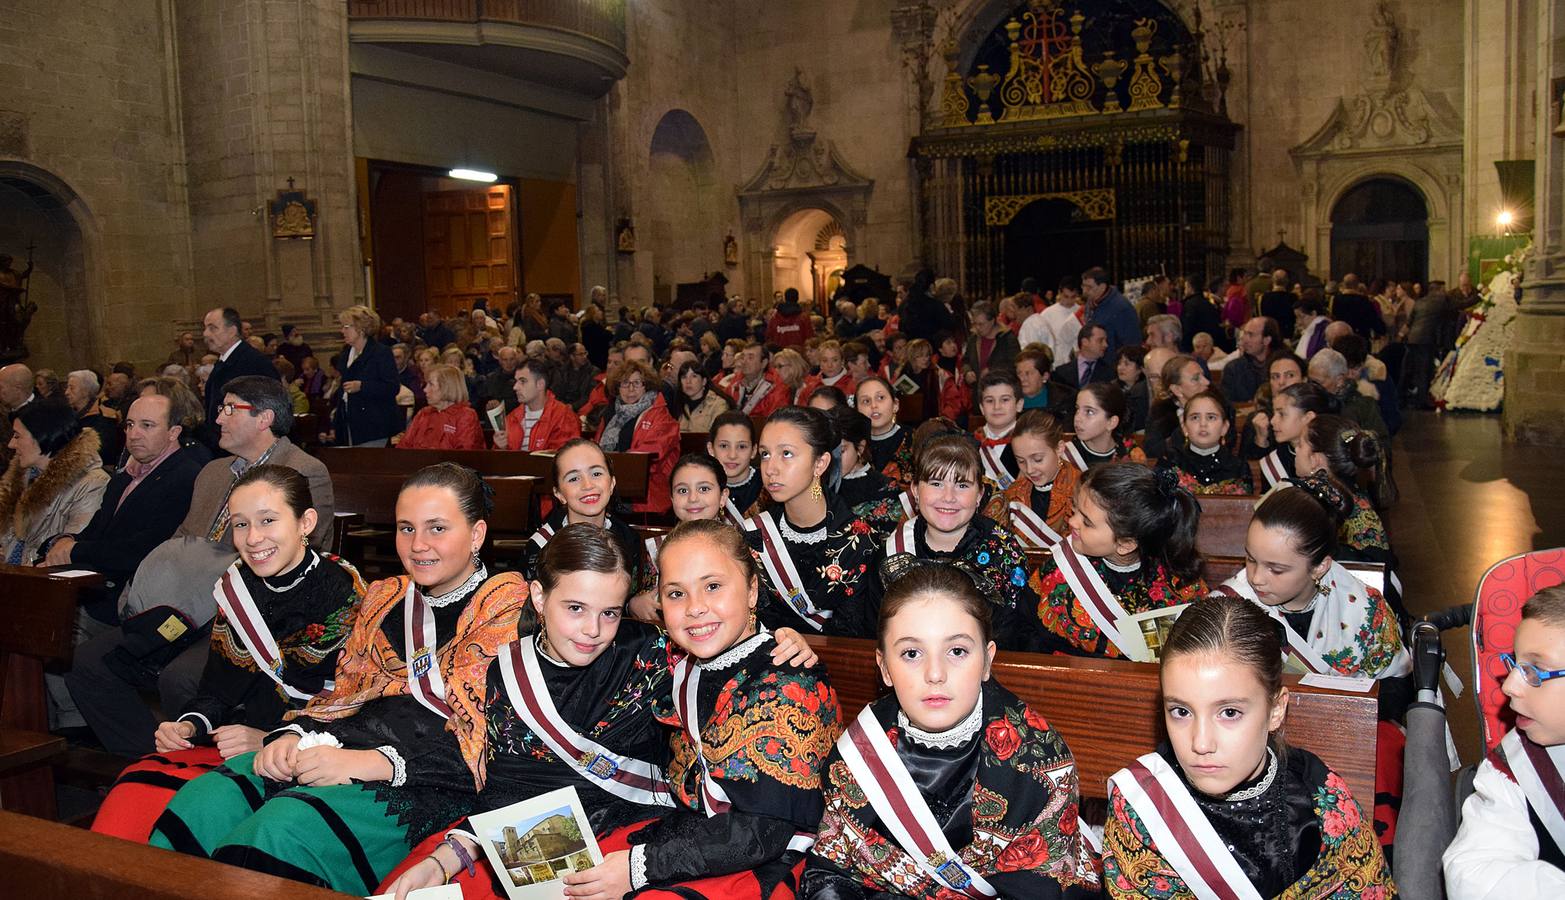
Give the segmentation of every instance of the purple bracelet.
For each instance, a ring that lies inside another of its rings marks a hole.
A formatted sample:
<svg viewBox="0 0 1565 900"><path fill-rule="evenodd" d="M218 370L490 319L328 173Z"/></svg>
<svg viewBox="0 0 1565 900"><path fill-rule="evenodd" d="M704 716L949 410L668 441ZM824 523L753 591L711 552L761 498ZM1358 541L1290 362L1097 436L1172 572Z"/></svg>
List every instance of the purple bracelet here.
<svg viewBox="0 0 1565 900"><path fill-rule="evenodd" d="M451 847L469 876L476 877L474 859L460 842L452 835L448 835L444 842Z"/></svg>

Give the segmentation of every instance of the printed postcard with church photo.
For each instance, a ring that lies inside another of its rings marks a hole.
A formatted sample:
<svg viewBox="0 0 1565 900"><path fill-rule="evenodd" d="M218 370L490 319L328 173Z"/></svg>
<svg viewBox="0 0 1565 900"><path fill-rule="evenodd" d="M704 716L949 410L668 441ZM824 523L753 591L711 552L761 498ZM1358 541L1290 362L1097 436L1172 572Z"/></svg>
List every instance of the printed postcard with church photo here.
<svg viewBox="0 0 1565 900"><path fill-rule="evenodd" d="M602 856L574 787L567 787L492 811L470 817L472 825L495 871L504 873L500 879L509 900L553 900L564 897L563 875L592 868L602 862Z"/></svg>

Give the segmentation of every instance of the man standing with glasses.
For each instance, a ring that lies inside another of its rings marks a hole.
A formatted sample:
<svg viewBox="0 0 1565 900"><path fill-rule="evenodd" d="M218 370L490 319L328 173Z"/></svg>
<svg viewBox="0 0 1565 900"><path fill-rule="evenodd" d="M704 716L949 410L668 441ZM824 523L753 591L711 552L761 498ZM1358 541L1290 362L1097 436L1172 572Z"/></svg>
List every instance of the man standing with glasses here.
<svg viewBox="0 0 1565 900"><path fill-rule="evenodd" d="M220 356L207 380L204 406L205 420L199 434L200 439L210 448L216 449L219 445L217 426L217 408L224 400L228 382L237 378L254 375L278 378L278 373L270 360L260 351L246 343L242 337L242 321L238 311L231 308L221 308L208 311L203 320L203 339L209 351Z"/></svg>
<svg viewBox="0 0 1565 900"><path fill-rule="evenodd" d="M292 404L286 388L276 377L248 376L231 380L217 406L219 446L230 455L208 462L195 479L189 509L177 532L147 555L124 590L118 610L120 626L78 647L66 684L88 724L108 751L130 757L152 752L156 721L139 696L140 692L157 690L163 709L182 709L196 691L209 649L204 630L216 613L212 586L236 557L226 504L233 485L251 467L265 463L293 468L308 479L318 523L309 540L319 550L330 546L335 497L326 467L286 438L293 424Z"/></svg>

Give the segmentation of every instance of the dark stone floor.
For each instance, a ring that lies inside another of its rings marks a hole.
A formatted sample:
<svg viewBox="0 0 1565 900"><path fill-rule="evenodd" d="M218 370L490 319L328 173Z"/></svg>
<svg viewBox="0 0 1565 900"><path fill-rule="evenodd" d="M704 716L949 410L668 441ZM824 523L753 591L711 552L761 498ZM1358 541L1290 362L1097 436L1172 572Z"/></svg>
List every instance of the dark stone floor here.
<svg viewBox="0 0 1565 900"><path fill-rule="evenodd" d="M1414 615L1472 601L1479 579L1492 564L1510 555L1565 544L1565 449L1518 446L1504 441L1498 415L1418 413L1411 413L1395 441L1394 472L1402 497L1386 518L1393 546L1399 556L1408 607ZM1459 701L1449 702L1452 728L1463 761L1475 761L1478 755L1477 719L1470 688ZM1470 629L1447 632L1445 642L1452 666L1465 682L1471 683Z"/></svg>

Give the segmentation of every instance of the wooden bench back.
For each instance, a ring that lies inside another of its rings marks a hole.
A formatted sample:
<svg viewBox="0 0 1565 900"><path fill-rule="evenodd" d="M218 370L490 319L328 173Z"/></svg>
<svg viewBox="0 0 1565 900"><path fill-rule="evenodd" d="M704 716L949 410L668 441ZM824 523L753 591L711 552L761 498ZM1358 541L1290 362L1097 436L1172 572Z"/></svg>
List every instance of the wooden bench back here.
<svg viewBox="0 0 1565 900"><path fill-rule="evenodd" d="M401 474L367 473L342 473L334 468L331 472L337 510L361 515L365 526L384 528L394 524L396 499L405 477ZM530 476L486 476L484 480L494 490L494 511L487 521L491 533L529 535L536 527L534 496L538 486L538 479Z"/></svg>
<svg viewBox="0 0 1565 900"><path fill-rule="evenodd" d="M1197 495L1201 508L1201 518L1196 545L1202 554L1212 556L1243 557L1248 529L1259 497L1254 495Z"/></svg>
<svg viewBox="0 0 1565 900"><path fill-rule="evenodd" d="M553 455L499 450L457 451L372 448L330 447L317 449L313 454L332 472L390 474L404 477L423 467L447 461L469 466L484 476L532 476L541 480L536 492L547 492L553 485ZM607 453L617 484L617 494L624 500L638 502L646 500L650 468L650 453Z"/></svg>
<svg viewBox="0 0 1565 900"><path fill-rule="evenodd" d="M1123 661L1001 652L993 666L992 677L1042 714L1064 738L1076 759L1083 797L1106 798L1106 778L1155 747L1164 735L1158 665ZM1285 676L1291 697L1283 731L1288 743L1316 754L1347 781L1352 792L1366 807L1373 802L1378 713L1376 694L1347 694L1299 685L1297 676ZM849 718L886 691L875 663L873 642L865 639L809 637L828 670L845 716Z"/></svg>
<svg viewBox="0 0 1565 900"><path fill-rule="evenodd" d="M4 871L9 896L112 898L119 900L345 900L348 895L210 860L156 848L12 812L0 811L0 871Z"/></svg>
<svg viewBox="0 0 1565 900"><path fill-rule="evenodd" d="M680 439L680 451L681 455L692 453L705 452L709 438L708 432L681 432Z"/></svg>
<svg viewBox="0 0 1565 900"><path fill-rule="evenodd" d="M73 645L73 631L79 595L85 590L101 588L104 579L95 574L73 578L62 578L52 573L70 568L51 569L0 564L0 626L0 655L16 654L47 663L71 660Z"/></svg>

